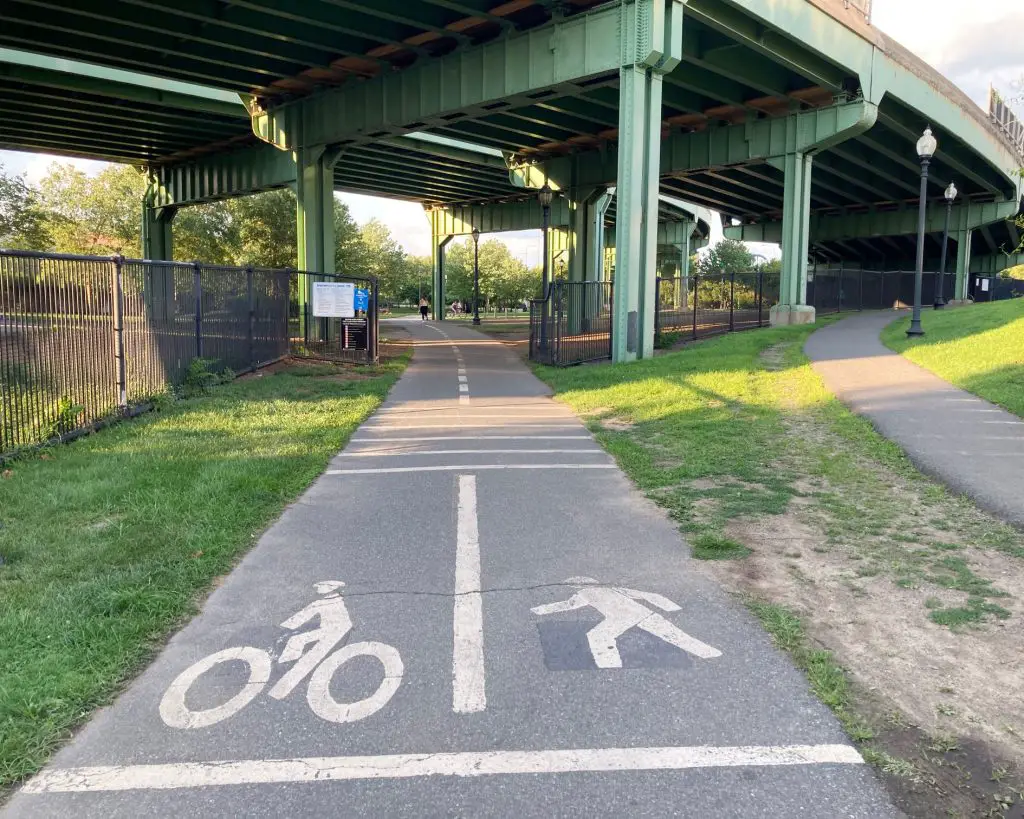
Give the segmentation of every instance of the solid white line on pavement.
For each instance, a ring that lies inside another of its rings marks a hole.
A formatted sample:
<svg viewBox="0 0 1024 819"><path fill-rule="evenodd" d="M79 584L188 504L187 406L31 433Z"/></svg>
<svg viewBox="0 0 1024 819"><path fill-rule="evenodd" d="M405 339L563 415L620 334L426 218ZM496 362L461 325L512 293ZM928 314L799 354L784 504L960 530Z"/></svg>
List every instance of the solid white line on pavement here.
<svg viewBox="0 0 1024 819"><path fill-rule="evenodd" d="M460 435L456 436L434 436L396 437L384 439L374 438L351 438L349 443L371 443L375 444L399 442L462 441L493 440L497 441L510 440L574 440L585 441L592 440L589 435L511 435L465 436Z"/></svg>
<svg viewBox="0 0 1024 819"><path fill-rule="evenodd" d="M351 475L446 471L456 471L471 472L485 470L508 470L585 469L616 469L616 464L485 464L483 465L439 465L412 467L371 468L359 469L343 469L327 470L325 475Z"/></svg>
<svg viewBox="0 0 1024 819"><path fill-rule="evenodd" d="M453 691L453 710L457 713L471 713L483 711L486 706L483 643L483 622L476 486L476 475L459 475L458 480L457 535L456 554L454 616Z"/></svg>
<svg viewBox="0 0 1024 819"><path fill-rule="evenodd" d="M22 794L170 789L276 783L305 783L345 780L399 779L433 776L475 777L493 775L704 769L709 768L863 764L864 760L853 746L834 744L812 745L711 747L701 746L401 754L374 756L322 757L268 760L243 760L51 769L42 772L24 786Z"/></svg>
<svg viewBox="0 0 1024 819"><path fill-rule="evenodd" d="M428 450L391 449L387 450L371 449L341 452L339 457L375 457L408 456L471 455L482 454L564 454L605 455L604 450L598 449L563 448L537 449L501 449L480 448L476 449Z"/></svg>

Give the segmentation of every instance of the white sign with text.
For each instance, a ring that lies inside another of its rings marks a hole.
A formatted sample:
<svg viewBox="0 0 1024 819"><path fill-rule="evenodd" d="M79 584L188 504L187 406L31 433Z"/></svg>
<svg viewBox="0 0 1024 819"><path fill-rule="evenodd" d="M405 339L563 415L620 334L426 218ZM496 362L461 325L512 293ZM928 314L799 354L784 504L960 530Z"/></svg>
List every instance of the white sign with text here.
<svg viewBox="0 0 1024 819"><path fill-rule="evenodd" d="M352 318L355 314L355 284L347 282L314 282L313 287L312 301L313 316L319 318Z"/></svg>

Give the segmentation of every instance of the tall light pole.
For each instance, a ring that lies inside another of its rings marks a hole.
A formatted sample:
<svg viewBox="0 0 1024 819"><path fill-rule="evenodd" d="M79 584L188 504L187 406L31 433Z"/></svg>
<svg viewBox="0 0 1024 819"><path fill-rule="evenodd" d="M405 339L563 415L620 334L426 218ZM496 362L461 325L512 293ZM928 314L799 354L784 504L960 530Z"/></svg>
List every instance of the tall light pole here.
<svg viewBox="0 0 1024 819"><path fill-rule="evenodd" d="M927 197L928 170L931 159L937 148L937 142L929 127L927 127L917 143L916 150L921 162L921 174L918 227L917 254L915 274L914 301L912 318L910 328L906 331L908 336L920 336L924 334L921 324L921 308Z"/></svg>
<svg viewBox="0 0 1024 819"><path fill-rule="evenodd" d="M475 227L472 232L474 247L474 311L472 324L478 327L481 323L479 312L480 291L479 284L479 242L480 232L479 228Z"/></svg>
<svg viewBox="0 0 1024 819"><path fill-rule="evenodd" d="M546 181L544 185L538 192L538 200L542 207L542 234L543 252L542 267L542 312L540 342L540 349L547 350L547 324L549 277L549 238L550 208L554 194Z"/></svg>
<svg viewBox="0 0 1024 819"><path fill-rule="evenodd" d="M954 183L950 182L944 193L946 208L940 266L933 309L942 309L947 305L944 297L944 282L946 273L948 238L952 206L958 192Z"/></svg>

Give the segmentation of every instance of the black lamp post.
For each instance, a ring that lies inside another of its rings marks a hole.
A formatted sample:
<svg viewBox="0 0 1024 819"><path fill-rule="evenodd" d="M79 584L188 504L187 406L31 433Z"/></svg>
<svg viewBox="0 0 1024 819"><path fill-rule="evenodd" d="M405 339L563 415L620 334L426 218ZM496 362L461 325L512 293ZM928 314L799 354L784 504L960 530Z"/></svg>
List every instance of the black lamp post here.
<svg viewBox="0 0 1024 819"><path fill-rule="evenodd" d="M937 148L937 141L927 126L922 136L917 142L916 149L921 162L921 176L919 208L917 254L915 274L914 301L911 324L907 332L907 336L920 336L924 334L921 324L921 309L925 240L928 172L930 161Z"/></svg>
<svg viewBox="0 0 1024 819"><path fill-rule="evenodd" d="M538 193L538 200L542 207L542 235L543 249L542 272L542 311L540 341L540 349L547 350L547 323L549 279L549 240L550 208L554 194L546 182Z"/></svg>
<svg viewBox="0 0 1024 819"><path fill-rule="evenodd" d="M940 267L934 305L934 309L942 309L947 305L944 297L944 284L946 272L947 259L948 237L952 206L958 192L955 183L951 182L943 194L946 201L946 208Z"/></svg>
<svg viewBox="0 0 1024 819"><path fill-rule="evenodd" d="M472 324L478 327L481 323L479 312L480 291L479 286L479 242L480 232L478 228L474 227L472 233L474 245L474 312Z"/></svg>

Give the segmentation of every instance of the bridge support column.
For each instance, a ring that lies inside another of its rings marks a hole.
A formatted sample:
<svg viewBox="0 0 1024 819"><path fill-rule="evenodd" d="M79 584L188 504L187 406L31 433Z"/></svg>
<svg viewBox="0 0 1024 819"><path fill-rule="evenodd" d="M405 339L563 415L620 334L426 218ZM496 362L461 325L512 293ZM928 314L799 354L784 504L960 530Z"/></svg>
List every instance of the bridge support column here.
<svg viewBox="0 0 1024 819"><path fill-rule="evenodd" d="M971 255L973 230L967 229L955 232L954 237L957 243L955 299L967 300L969 289Z"/></svg>
<svg viewBox="0 0 1024 819"><path fill-rule="evenodd" d="M333 168L341 153L339 149L321 145L295 151L297 215L298 268L305 271L321 273L333 273L335 269L335 238L333 184Z"/></svg>
<svg viewBox="0 0 1024 819"><path fill-rule="evenodd" d="M434 221L431 246L433 281L432 294L430 301L432 319L438 321L444 320L446 311L444 281L445 271L445 249L455 236L451 234L443 235L436 232L438 216L433 216Z"/></svg>
<svg viewBox="0 0 1024 819"><path fill-rule="evenodd" d="M173 260L173 221L178 209L171 207L152 207L148 199L143 205L142 220L142 253L144 260L169 261ZM142 284L145 303L152 317L167 320L173 311L174 289L174 270L166 266L148 265L143 268L143 280Z"/></svg>
<svg viewBox="0 0 1024 819"><path fill-rule="evenodd" d="M653 356L654 349L659 176L661 155L662 82L664 74L671 72L681 59L684 2L680 0L637 0L634 35L622 41L633 46L632 51L624 48L620 73L619 121L617 171L616 271L612 323L612 360L618 363Z"/></svg>
<svg viewBox="0 0 1024 819"><path fill-rule="evenodd" d="M678 280L674 296L674 309L681 309L686 306L686 299L688 291L690 268L690 254L692 234L696 226L695 222L683 222L684 239L677 247L679 253L678 270Z"/></svg>
<svg viewBox="0 0 1024 819"><path fill-rule="evenodd" d="M178 209L171 207L164 207L156 208L144 203L142 218L142 251L144 259L169 261L173 259L173 221Z"/></svg>
<svg viewBox="0 0 1024 819"><path fill-rule="evenodd" d="M782 157L772 158L769 162L784 171L784 195L781 248L782 252L779 303L770 309L771 326L811 323L815 320L815 308L806 304L807 288L807 263L809 248L809 230L811 203L812 155L804 152L791 152Z"/></svg>

